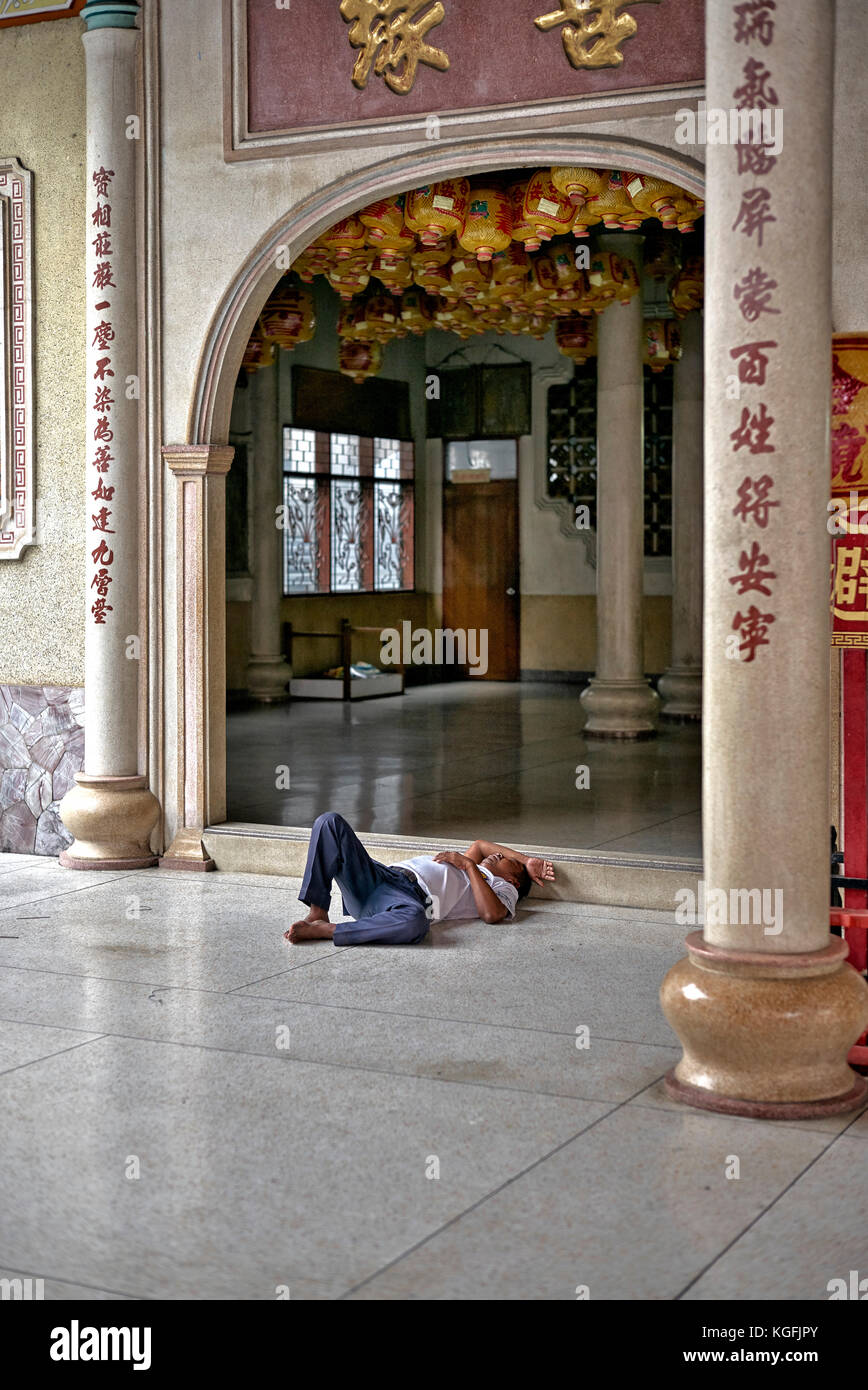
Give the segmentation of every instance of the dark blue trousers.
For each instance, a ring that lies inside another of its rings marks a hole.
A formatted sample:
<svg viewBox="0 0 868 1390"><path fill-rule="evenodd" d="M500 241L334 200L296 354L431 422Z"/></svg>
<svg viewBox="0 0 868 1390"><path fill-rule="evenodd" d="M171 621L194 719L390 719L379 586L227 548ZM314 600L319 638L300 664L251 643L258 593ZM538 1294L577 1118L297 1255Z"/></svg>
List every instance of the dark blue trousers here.
<svg viewBox="0 0 868 1390"><path fill-rule="evenodd" d="M336 881L342 893L344 911L357 920L335 925L334 942L339 946L383 944L414 944L423 940L429 929L430 898L420 884L396 870L372 859L346 820L338 813L328 812L318 817L313 826L300 898L303 903L329 910L332 880Z"/></svg>

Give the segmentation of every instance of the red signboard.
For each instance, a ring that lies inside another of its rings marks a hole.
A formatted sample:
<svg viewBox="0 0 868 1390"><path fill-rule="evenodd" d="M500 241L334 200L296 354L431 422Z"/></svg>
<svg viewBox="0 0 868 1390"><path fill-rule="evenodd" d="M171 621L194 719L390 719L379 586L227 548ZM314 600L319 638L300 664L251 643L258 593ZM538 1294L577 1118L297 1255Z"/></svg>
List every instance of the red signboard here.
<svg viewBox="0 0 868 1390"><path fill-rule="evenodd" d="M704 0L602 0L577 6L574 0L342 0L280 5L273 0L248 0L242 9L235 8L236 40L246 59L246 131L249 136L331 131L344 127L381 129L390 122L479 111L500 112L516 106L568 101L609 93L681 88L704 80Z"/></svg>

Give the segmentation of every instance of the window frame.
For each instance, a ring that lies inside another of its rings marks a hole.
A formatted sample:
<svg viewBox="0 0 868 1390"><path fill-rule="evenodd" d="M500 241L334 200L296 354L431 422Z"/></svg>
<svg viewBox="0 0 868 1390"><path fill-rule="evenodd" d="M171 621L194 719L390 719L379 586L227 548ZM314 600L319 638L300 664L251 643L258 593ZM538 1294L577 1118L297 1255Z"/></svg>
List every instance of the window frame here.
<svg viewBox="0 0 868 1390"><path fill-rule="evenodd" d="M309 480L316 490L313 507L322 509L328 536L327 554L318 538L315 562L318 584L322 585L325 573L328 588L306 589L288 588L290 529L285 523L282 548L281 589L283 598L327 599L416 593L416 489L414 441L383 436L351 435L345 430L322 431L286 422L281 428L282 490L283 505L288 508L287 480ZM409 572L410 584L378 586L377 508L379 487L391 485L401 493L400 509L409 503L410 556L402 563L402 578ZM358 484L360 512L367 514L358 529L368 526L369 550L361 556L361 584L357 587L335 587L335 497L341 484ZM290 444L293 430L313 436L312 468L304 471L291 467ZM335 441L348 439L358 441L358 471L353 473L335 470ZM398 446L398 477L376 477L376 442Z"/></svg>

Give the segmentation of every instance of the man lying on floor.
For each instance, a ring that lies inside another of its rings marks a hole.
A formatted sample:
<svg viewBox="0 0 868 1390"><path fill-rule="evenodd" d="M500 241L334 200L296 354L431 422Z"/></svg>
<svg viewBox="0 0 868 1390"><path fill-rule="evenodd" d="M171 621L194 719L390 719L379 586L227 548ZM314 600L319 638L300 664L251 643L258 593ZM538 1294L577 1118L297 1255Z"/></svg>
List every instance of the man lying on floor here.
<svg viewBox="0 0 868 1390"><path fill-rule="evenodd" d="M483 840L476 840L465 855L454 850L416 857L388 867L372 859L344 817L331 811L318 817L312 831L300 900L309 907L308 915L283 934L292 943L333 938L335 945L414 944L424 939L432 922L477 919L494 924L514 916L518 900L527 894L533 881L540 885L554 879L553 863ZM331 924L328 914L333 879L342 891L344 911L356 920Z"/></svg>

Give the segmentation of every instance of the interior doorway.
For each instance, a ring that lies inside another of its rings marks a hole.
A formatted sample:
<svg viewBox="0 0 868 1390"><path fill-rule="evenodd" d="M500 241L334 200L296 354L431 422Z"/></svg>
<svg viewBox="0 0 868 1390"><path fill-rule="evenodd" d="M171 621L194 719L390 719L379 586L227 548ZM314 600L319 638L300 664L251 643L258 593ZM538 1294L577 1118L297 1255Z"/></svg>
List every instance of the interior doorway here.
<svg viewBox="0 0 868 1390"><path fill-rule="evenodd" d="M478 661L475 678L496 681L518 681L520 674L519 542L516 440L455 441L447 447L443 507L443 627L476 635L477 654L483 642L486 655L485 670Z"/></svg>
<svg viewBox="0 0 868 1390"><path fill-rule="evenodd" d="M484 686L479 678L454 684L450 693L442 686L408 688L407 700L382 706L376 701L362 702L361 708L346 709L338 702L322 709L311 707L309 717L332 722L320 731L320 742L292 738L306 758L303 766L288 748L286 722L290 707L282 706L274 710L242 712L237 728L242 735L241 723L270 719L281 728L275 730L275 748L271 763L293 762L292 800L275 815L263 796L256 798L261 787L251 768L241 767L241 774L233 773L233 786L252 803L243 807L243 819L250 824L297 828L301 838L308 814L297 804L296 794L310 782L312 800L320 810L324 793L328 800L329 775L320 768L307 767L311 749L332 748L335 727L358 724L360 718L383 714L388 731L379 755L386 763L372 783L362 775L361 781L374 792L370 825L361 828L372 832L380 829L387 835L412 833L406 824L386 825L384 806L394 784L403 787L417 779L412 763L395 755L393 732L400 719L410 732L418 725L417 704L428 703L444 731L448 748L453 749L457 716L446 718L444 701L453 691L456 700L471 698L474 706L501 697L515 699L531 694L529 687L548 666L558 666L553 676L562 682L576 670L592 669L590 662L572 639L591 600L572 593L570 574L563 578L564 567L551 562L548 549L540 578L541 564L526 566L523 583L527 591L522 600L517 563L508 574L505 569L490 571L483 576L483 587L488 594L500 589L502 598L516 602L503 606L502 628L496 616L480 609L481 595L470 613L453 605L451 589L459 601L466 600L469 583L459 571L453 586L454 565L443 553L443 545L449 545L449 525L436 516L436 498L451 508L450 494L463 487L466 501L457 505L472 517L472 493L482 484L444 482L441 467L430 477L430 490L421 485L417 526L420 573L427 564L432 573L439 567L447 593L436 594L436 586L401 600L409 610L400 616L411 622L413 630L423 626L432 630L439 626L474 628L488 626L491 635L488 683ZM249 357L264 297L280 277L273 273L275 247L291 244L295 258L313 244L311 238L328 231L342 212L348 214L376 197L398 195L403 188L421 186L425 179L452 177L458 152L426 151L424 156L402 157L367 171L363 186L356 181L344 191L336 185L310 199L274 229L273 237L245 263L243 276L232 283L215 316L204 353L189 422L190 437L204 440L228 438L238 364L244 354ZM225 704L218 697L220 685L226 686L222 653L225 645L226 623L218 599L209 609L208 640L202 651L202 663L209 680L197 683L196 689L214 690L209 699L204 745L192 743L192 722L179 716L178 738L205 779L206 821L213 826L226 821L225 792L225 760L220 740L213 734ZM595 137L587 141L526 134L497 142L482 155L472 149L462 153L463 169L473 176L487 171L552 165L583 158L590 166L616 166L628 156L623 147ZM537 509L534 505L535 493L527 489L524 451L522 455L521 508L518 503L516 480L491 478L485 487L486 516L475 528L474 543L487 564L498 557L490 554L492 537L510 535L511 546L499 548L501 564L508 552L517 555L519 526L522 531L522 546L528 545L524 532L536 533ZM632 164L651 170L656 176L677 180L688 192L701 193L701 171L685 160L664 151L638 146L629 150ZM425 403L418 409L413 431L418 460L436 457L436 449L425 449L430 440L443 440L443 455L451 443L466 444L486 432L481 422L466 421L467 439L461 439L443 429L425 428ZM535 709L532 720L523 697L521 713L515 715L528 734L537 739L548 728L552 698L569 705L572 715L578 707L576 685L546 685L546 710ZM650 834L651 827L632 823L624 828L619 824L594 824L592 844L606 843L641 854L659 851L659 840L639 845L633 840L622 845L622 829L631 836ZM415 399L429 401L429 374L445 361L440 351L425 354L412 336L397 345L387 344L387 351L394 357L415 348L418 359L415 370L423 386L417 385ZM415 833L436 833L432 812L430 777L426 775L420 798L418 825L414 824ZM573 769L579 755L570 748L565 764L566 771L559 780L570 794L569 806L585 811L592 809L587 798L575 798ZM540 803L537 792L521 787L521 824L540 825ZM549 369L548 344L520 340L522 357L532 357L543 376ZM320 368L334 368L335 362L326 347L321 325L317 342L310 349L305 361ZM222 493L212 488L213 496L209 503L214 514L208 525L208 536L219 534L224 513ZM490 807L481 804L475 808L475 820L499 821L503 811L503 798L498 794ZM491 736L500 748L503 718L489 710L483 724L483 740ZM514 428L514 420L501 421L513 435L509 448L515 451L515 433L521 434L523 451L526 435L533 437L535 431ZM519 671L520 623L523 616L524 628L528 671ZM565 843L580 846L587 841L577 828L564 826ZM547 523L555 506L562 508L558 500L548 497L539 503L540 515ZM346 788L348 766L344 752L333 789ZM375 596L378 614L355 619L369 625L384 621L379 613L380 599ZM511 692L494 682L524 675ZM395 379L403 374L388 367L382 376L394 389ZM491 508L510 507L511 498L511 520L494 516ZM593 803L597 820L613 811L607 799L606 807ZM597 780L600 792L611 791L611 780L602 775ZM696 809L692 805L673 808L679 820ZM580 726L570 726L569 742L581 737ZM547 787L541 802L550 807L553 789ZM453 807L443 833L453 834ZM437 760L438 776L448 764L446 758ZM261 728L255 743L260 753L264 747ZM500 656L511 663L498 671L496 663ZM635 819L635 794L630 797L630 815ZM513 624L511 636L506 628L511 607ZM689 845L677 845L677 853L690 853ZM568 604L577 611L575 617L565 616ZM180 710L189 710L192 704L182 698ZM623 760L624 749L614 749L612 755ZM248 771L254 784L248 789L244 784ZM477 728L472 740L476 747L481 742ZM560 643L567 661L553 649ZM242 812L233 804L233 821ZM358 751L358 737L353 744L353 759ZM426 515L431 523L426 531L422 520ZM375 383L369 381L360 386L360 392ZM522 552L540 557L538 549ZM680 783L684 783L684 767L680 768ZM655 788L659 777L659 767L654 774ZM655 817L662 813L655 801ZM534 762L538 761L539 748L534 750ZM517 591L513 596L505 592L512 587ZM595 750L598 757L610 750ZM552 593L541 587L551 583ZM337 195L343 191L343 203Z"/></svg>

